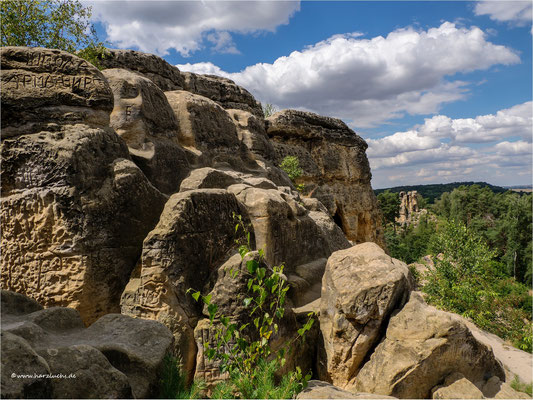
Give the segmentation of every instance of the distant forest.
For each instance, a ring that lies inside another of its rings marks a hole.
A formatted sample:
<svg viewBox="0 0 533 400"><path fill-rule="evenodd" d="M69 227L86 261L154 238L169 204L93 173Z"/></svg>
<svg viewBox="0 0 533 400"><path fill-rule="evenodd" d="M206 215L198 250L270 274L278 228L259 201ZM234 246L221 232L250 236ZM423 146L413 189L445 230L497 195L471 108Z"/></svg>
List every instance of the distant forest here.
<svg viewBox="0 0 533 400"><path fill-rule="evenodd" d="M485 184L451 183L453 184L397 187L390 191L382 191L377 197L383 220L385 242L390 255L407 263L419 263L427 266L417 269L414 264L411 268L421 290L425 292L429 303L446 310L458 313L470 319L479 326L506 339L522 350L533 352L532 296L530 291L533 275L532 257L533 193L521 193ZM424 210L413 223L399 224L400 199L397 191L417 190L419 194L418 203ZM421 196L439 196L432 204L426 204Z"/></svg>
<svg viewBox="0 0 533 400"><path fill-rule="evenodd" d="M394 193L398 193L402 191L408 192L409 191L417 191L421 196L425 198L428 204L433 204L437 198L439 198L444 192L451 192L455 189L461 186L468 186L477 185L481 187L487 187L495 193L503 193L510 189L489 184L485 182L452 182L454 183L421 185L402 186L392 187L393 188L377 189L373 192L377 195L388 190Z"/></svg>

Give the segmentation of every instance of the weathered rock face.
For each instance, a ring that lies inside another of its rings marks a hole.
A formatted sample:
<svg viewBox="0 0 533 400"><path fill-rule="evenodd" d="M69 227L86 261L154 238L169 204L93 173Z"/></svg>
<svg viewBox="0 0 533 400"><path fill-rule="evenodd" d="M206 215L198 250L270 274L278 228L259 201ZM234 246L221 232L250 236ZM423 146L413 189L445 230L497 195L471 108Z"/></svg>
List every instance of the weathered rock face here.
<svg viewBox="0 0 533 400"><path fill-rule="evenodd" d="M322 234L322 230L310 216L307 210L292 195L278 190L255 188L239 183L228 188L247 209L254 228L257 248L264 249L267 262L271 265L285 264L287 273L294 271L295 267L319 259L328 257L335 250L330 249L330 245L348 246L349 242L339 243L332 243ZM297 242L299 246L294 246Z"/></svg>
<svg viewBox="0 0 533 400"><path fill-rule="evenodd" d="M163 91L174 90L181 90L184 86L184 80L178 68L169 64L163 58L154 55L131 50L111 49L107 49L106 54L99 62L106 68L115 68L126 69L135 72L144 76L152 81Z"/></svg>
<svg viewBox="0 0 533 400"><path fill-rule="evenodd" d="M258 117L263 118L263 113L261 104L245 89L235 84L232 80L214 75L203 75L187 72L181 72L184 79L184 89L191 92L208 98L216 102L226 109L238 109L250 112Z"/></svg>
<svg viewBox="0 0 533 400"><path fill-rule="evenodd" d="M465 378L462 374L456 372L447 376L443 384L432 389L432 398L435 399L480 399L484 397L482 392L471 382Z"/></svg>
<svg viewBox="0 0 533 400"><path fill-rule="evenodd" d="M113 107L113 96L102 74L93 66L86 61L66 52L41 48L15 47L2 47L0 50L1 66L2 98L1 125L3 139L22 134L28 134L44 130L56 130L59 124L67 124L83 123L92 127L106 127L109 123L109 114Z"/></svg>
<svg viewBox="0 0 533 400"><path fill-rule="evenodd" d="M510 399L521 399L532 398L526 393L518 392L512 388L509 382L502 382L497 376L493 376L484 383L481 389L485 398Z"/></svg>
<svg viewBox="0 0 533 400"><path fill-rule="evenodd" d="M241 110L229 109L227 111L236 126L239 140L243 142L249 150L253 153L255 157L260 159L274 161L277 159L275 149L273 145L269 140L265 128L264 120L261 115L259 117L249 112Z"/></svg>
<svg viewBox="0 0 533 400"><path fill-rule="evenodd" d="M129 159L127 148L122 140L109 128L97 128L82 124L69 125L70 119L63 119L58 99L76 99L77 104L85 104L88 111L100 92L105 94L105 108L99 109L101 103L94 103L99 115L105 111L109 121L110 90L105 80L94 67L88 67L77 57L69 55L66 79L73 79L77 76L71 65L82 65L79 74L101 77L105 88L100 91L78 91L76 86L42 89L43 97L36 95L36 106L58 111L58 118L46 117L55 122L52 129L33 133L32 112L28 114L28 125L25 121L27 102L23 100L26 87L10 87L2 94L2 109L19 116L19 121L14 122L17 134L4 137L1 146L2 166L1 175L2 227L1 231L2 263L1 281L4 288L27 294L47 306L70 306L79 310L85 322L89 323L106 313L118 311L120 295L139 256L142 242L146 234L155 224L166 198L146 180L142 172ZM48 54L47 61L34 61L44 76L51 60L62 60L63 54L41 49L10 48L2 51L2 63L8 65L16 64L22 55L36 57ZM78 108L72 110L74 122L86 112ZM10 118L5 119L6 129L10 128ZM57 79L60 73L50 66ZM21 129L28 126L28 135ZM11 104L12 99L22 99ZM59 94L54 98L53 90Z"/></svg>
<svg viewBox="0 0 533 400"><path fill-rule="evenodd" d="M399 217L395 219L397 223L401 225L418 225L419 221L422 216L427 216L427 209L419 209L418 199L418 195L417 191L411 191L407 192L399 192L400 202L400 206Z"/></svg>
<svg viewBox="0 0 533 400"><path fill-rule="evenodd" d="M4 288L27 294L46 305L70 306L79 310L84 320L89 323L106 313L118 311L120 295L139 256L142 242L147 231L154 225L165 200L162 194L150 185L140 170L130 161L124 144L112 131L78 126L65 126L59 132L45 132L5 139L2 143L2 272L1 279Z"/></svg>
<svg viewBox="0 0 533 400"><path fill-rule="evenodd" d="M296 399L394 399L394 397L379 395L368 393L352 393L341 389L329 383L317 380L312 380L308 382L308 387L297 395Z"/></svg>
<svg viewBox="0 0 533 400"><path fill-rule="evenodd" d="M131 316L158 320L167 326L174 334L176 351L182 356L185 369L192 372L196 354L196 349L192 330L201 314L200 306L186 293L188 289L202 290L210 274L226 260L229 251L235 247L235 223L232 217L233 213L242 215L246 222L247 216L246 212L233 195L224 190L216 189L190 190L171 196L166 204L156 227L149 233L144 241L141 260L122 295L121 304L122 313Z"/></svg>
<svg viewBox="0 0 533 400"><path fill-rule="evenodd" d="M285 110L275 114L267 119L267 132L277 152L277 163L281 162L284 157L289 155L298 157L304 175L297 182L305 185L305 193L320 200L326 207L349 239L356 242L372 241L383 244L379 213L376 198L370 185L371 173L365 152L367 144L340 120L295 110Z"/></svg>
<svg viewBox="0 0 533 400"><path fill-rule="evenodd" d="M465 325L455 316L426 305L420 294L412 292L410 300L399 313L391 318L387 330L385 339L379 344L367 363L363 367L358 374L355 386L356 390L394 396L401 398L431 398L431 390L442 382L451 373L458 372L471 382L483 381L493 376L505 380L505 374L500 362L496 360L490 348L477 341Z"/></svg>
<svg viewBox="0 0 533 400"><path fill-rule="evenodd" d="M237 85L229 79L212 75L203 75L187 72L182 72L176 67L168 63L163 59L155 55L129 50L108 49L106 56L99 62L106 68L116 68L127 69L138 73L153 81L162 91L185 90L213 100L225 109L238 109L250 112L261 118L263 114L261 104L245 89Z"/></svg>
<svg viewBox="0 0 533 400"><path fill-rule="evenodd" d="M327 372L334 384L343 387L350 385L360 368L363 361L373 346L380 340L383 330L392 312L406 302L411 286L411 280L407 265L386 255L378 245L369 242L336 252L329 257L323 279L320 312L320 322L327 358Z"/></svg>
<svg viewBox="0 0 533 400"><path fill-rule="evenodd" d="M163 325L156 322L136 319L116 314L108 314L85 329L78 312L72 309L55 307L44 309L32 300L20 294L2 290L2 377L1 382L2 396L8 398L130 398L150 398L158 395L158 372L162 365L164 357L172 348L172 335ZM36 377L29 379L16 376L36 373ZM56 379L48 379L38 374L58 375Z"/></svg>
<svg viewBox="0 0 533 400"><path fill-rule="evenodd" d="M179 144L178 139L180 131L177 119L164 94L152 81L136 73L121 69L106 69L103 73L110 85L114 95L114 105L110 123L118 135L122 137L127 144L132 159L138 165L154 186L164 193L171 194L178 191L180 182L186 177L190 169L185 151Z"/></svg>
<svg viewBox="0 0 533 400"><path fill-rule="evenodd" d="M179 143L193 154L189 160L194 166L230 167L240 170L257 167L245 145L239 140L235 126L227 112L220 106L208 98L183 91L164 92L180 124Z"/></svg>

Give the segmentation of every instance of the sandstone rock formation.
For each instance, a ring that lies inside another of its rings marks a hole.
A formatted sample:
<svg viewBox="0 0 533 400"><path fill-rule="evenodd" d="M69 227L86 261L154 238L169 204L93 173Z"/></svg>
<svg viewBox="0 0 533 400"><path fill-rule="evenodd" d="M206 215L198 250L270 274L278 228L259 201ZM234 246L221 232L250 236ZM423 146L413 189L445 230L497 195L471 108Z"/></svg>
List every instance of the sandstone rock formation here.
<svg viewBox="0 0 533 400"><path fill-rule="evenodd" d="M250 112L256 116L262 118L263 114L261 104L245 89L235 84L232 80L214 75L203 75L187 72L181 72L185 82L184 89L191 92L208 98L216 102L226 109L238 109Z"/></svg>
<svg viewBox="0 0 533 400"><path fill-rule="evenodd" d="M139 256L142 242L147 233L155 224L166 198L151 185L138 167L130 161L127 147L111 128L94 127L109 119L112 103L111 90L98 70L77 57L64 53L40 49L18 48L2 48L2 65L29 65L29 76L42 76L45 82L47 74L54 77L54 87L28 89L26 85L11 86L17 69L1 70L2 80L9 80L2 95L2 110L10 115L2 119L2 133L11 132L2 139L1 150L2 159L1 182L2 205L1 232L2 258L1 282L4 288L27 294L47 306L70 306L79 310L85 322L90 323L106 313L118 312L120 295ZM35 122L33 112L26 112L32 103L42 119L52 123L43 125ZM77 85L78 77L86 82L83 91ZM94 84L94 78L102 81ZM70 80L70 86L64 84Z"/></svg>
<svg viewBox="0 0 533 400"><path fill-rule="evenodd" d="M483 398L483 394L474 384L464 377L461 373L456 372L447 376L442 385L433 388L432 393L432 399L455 399L459 398L464 399L479 399Z"/></svg>
<svg viewBox="0 0 533 400"><path fill-rule="evenodd" d="M232 214L242 215L246 222L247 214L233 194L221 189L201 189L172 195L167 202L156 227L149 233L144 241L141 259L122 296L121 309L123 314L138 317L157 320L165 324L174 334L176 352L182 357L186 371L194 371L193 367L196 355L193 330L201 314L201 309L187 292L188 289L202 290L211 273L226 260L229 252L235 248L235 224Z"/></svg>
<svg viewBox="0 0 533 400"><path fill-rule="evenodd" d="M122 137L128 146L129 152L133 160L140 168L154 186L164 193L171 194L178 191L180 182L186 177L190 169L186 153L179 143L179 134L180 130L177 119L164 94L152 81L136 73L121 69L107 69L102 72L109 83L114 95L114 107L111 116L110 124L118 135Z"/></svg>
<svg viewBox="0 0 533 400"><path fill-rule="evenodd" d="M369 360L362 368L356 378L355 390L404 398L431 398L431 389L438 385L451 373L458 372L471 382L483 381L495 376L502 380L506 377L500 362L496 360L491 349L476 340L466 326L455 316L426 305L420 294L412 292L410 300L401 311L390 319L384 340L378 345Z"/></svg>
<svg viewBox="0 0 533 400"><path fill-rule="evenodd" d="M329 241L315 221L309 214L308 210L298 202L298 198L291 194L278 190L257 188L242 184L229 186L228 191L232 192L248 211L254 229L257 249L264 249L267 262L271 265L286 264L286 273L291 273L298 265L305 264L318 259L328 257L332 251L349 246L347 241L340 243ZM337 245L341 247L329 249Z"/></svg>
<svg viewBox="0 0 533 400"><path fill-rule="evenodd" d="M299 399L394 399L394 397L379 395L368 393L354 393L343 390L329 383L317 380L311 380L308 383L308 387L298 394L296 398Z"/></svg>
<svg viewBox="0 0 533 400"><path fill-rule="evenodd" d="M247 290L244 276L230 277L226 268L244 270L236 244L234 213L242 216L251 233L251 247L264 250L268 266L284 264L289 290L286 317L272 346L286 342L306 320L310 302L321 303L321 326L315 324L305 342L296 342L284 368L315 369L321 340L326 340L326 364L331 378L342 387L352 383L383 335L391 313L403 305L412 286L406 266L386 256L376 244L365 243L350 249L349 240L382 242L379 214L370 184L371 175L365 153L366 143L341 121L298 111L283 111L264 121L260 105L248 91L223 78L183 73L156 56L131 51L111 50L102 62L107 68L102 73L74 55L47 49L2 48L2 61L2 200L2 287L36 298L46 309L26 298L7 294L1 301L7 310L4 331L7 366L33 366L44 373L80 369L80 387L45 379L12 382L3 375L2 386L12 396L69 397L147 397L155 395L154 382L164 352L170 349L183 359L185 372L213 381L219 378L216 365L203 359L203 344L212 340L205 310L186 292L190 288L212 295L221 310L243 324L249 317L241 301ZM298 192L286 173L278 167L284 155L297 155L304 170L305 193ZM55 306L72 306L76 311Z"/></svg>
<svg viewBox="0 0 533 400"><path fill-rule="evenodd" d="M136 51L129 50L107 49L107 53L99 62L106 68L119 68L137 72L151 80L163 91L185 90L213 100L226 109L241 109L252 113L259 117L263 116L261 105L247 90L237 85L229 79L211 75L203 75L187 72L182 72L176 67L157 56Z"/></svg>
<svg viewBox="0 0 533 400"><path fill-rule="evenodd" d="M239 140L235 125L227 112L219 105L205 97L184 91L165 92L169 103L180 125L179 137L179 143L191 153L190 163L196 166L210 166L215 167L228 166L238 170L245 170L256 166L246 146Z"/></svg>
<svg viewBox="0 0 533 400"><path fill-rule="evenodd" d="M106 54L99 61L104 68L114 69L112 68L126 69L138 73L154 82L162 91L174 90L182 90L184 87L184 80L178 68L169 64L163 59L155 55L131 50L113 49L107 49Z"/></svg>
<svg viewBox="0 0 533 400"><path fill-rule="evenodd" d="M103 128L109 125L109 114L113 107L113 97L104 77L96 68L86 61L66 52L41 48L15 47L4 47L0 48L2 93L1 121L2 137L6 138L22 134L28 134L46 130L54 131L62 124L70 124L83 123L89 126Z"/></svg>
<svg viewBox="0 0 533 400"><path fill-rule="evenodd" d="M304 175L297 182L305 185L305 193L320 200L325 206L349 239L356 242L372 241L383 244L377 200L370 186L371 172L365 153L367 143L340 120L297 110L285 110L275 114L267 119L267 132L276 149L278 164L287 155L297 156Z"/></svg>
<svg viewBox="0 0 533 400"><path fill-rule="evenodd" d="M414 191L404 192L403 191L399 193L400 200L400 204L399 217L395 219L399 225L404 226L410 225L417 226L421 218L428 215L427 210L419 208L418 199L418 192Z"/></svg>
<svg viewBox="0 0 533 400"><path fill-rule="evenodd" d="M34 301L20 294L3 290L1 295L2 309L2 366L1 389L3 398L131 398L150 398L158 395L158 373L165 355L171 350L172 336L168 329L156 322L136 319L116 314L109 314L96 321L90 328L85 328L78 312L73 309L56 307L45 309ZM45 376L50 374L56 378L49 379Z"/></svg>
<svg viewBox="0 0 533 400"><path fill-rule="evenodd" d="M409 270L406 264L390 257L375 243L364 243L345 250L337 251L329 257L323 279L320 309L320 322L327 359L327 372L334 385L345 387L351 385L368 353L379 340L383 329L393 311L402 307L406 301L412 284Z"/></svg>

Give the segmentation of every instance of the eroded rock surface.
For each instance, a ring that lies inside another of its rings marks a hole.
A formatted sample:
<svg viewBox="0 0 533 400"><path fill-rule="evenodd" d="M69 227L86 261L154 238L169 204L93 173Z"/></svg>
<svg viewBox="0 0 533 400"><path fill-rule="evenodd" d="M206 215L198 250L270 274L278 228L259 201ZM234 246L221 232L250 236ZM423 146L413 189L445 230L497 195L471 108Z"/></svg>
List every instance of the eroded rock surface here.
<svg viewBox="0 0 533 400"><path fill-rule="evenodd" d="M165 199L146 179L139 168L128 159L127 147L112 130L90 128L84 125L64 126L57 132L44 132L4 139L1 146L2 160L2 284L4 288L27 294L47 306L70 306L79 310L84 319L88 324L107 312L118 312L120 295L139 256L143 238L156 222Z"/></svg>
<svg viewBox="0 0 533 400"><path fill-rule="evenodd" d="M114 49L107 49L105 56L99 62L106 68L115 68L126 69L135 72L144 76L152 81L163 91L174 90L181 90L184 86L184 80L178 68L170 64L160 57L155 55L132 50Z"/></svg>
<svg viewBox="0 0 533 400"><path fill-rule="evenodd" d="M136 73L121 69L106 69L103 73L110 85L114 95L114 105L110 123L116 133L124 139L128 146L129 152L134 162L138 165L154 186L164 193L171 194L178 191L180 183L187 175L190 169L185 150L179 144L178 140L180 129L177 119L164 94L152 81Z"/></svg>
<svg viewBox="0 0 533 400"><path fill-rule="evenodd" d="M257 167L245 145L239 140L235 125L227 112L219 105L208 98L185 91L164 92L180 126L179 143L192 153L189 160L194 166L229 167L240 170Z"/></svg>
<svg viewBox="0 0 533 400"><path fill-rule="evenodd" d="M377 347L367 363L361 369L356 380L355 389L385 395L390 395L401 398L431 398L431 389L443 382L448 375L455 372L460 373L470 382L483 381L495 376L504 381L505 375L501 362L497 361L491 349L475 339L467 327L453 314L437 310L427 305L419 293L412 292L410 300L401 311L390 319L385 338Z"/></svg>
<svg viewBox="0 0 533 400"><path fill-rule="evenodd" d="M225 109L238 109L250 112L255 115L261 118L263 117L263 113L261 105L247 90L235 84L232 80L218 76L212 75L202 75L189 72L181 72L184 79L184 89L196 94L206 97L214 101L220 105Z"/></svg>
<svg viewBox="0 0 533 400"><path fill-rule="evenodd" d="M74 309L55 307L36 310L36 302L22 295L2 290L2 398L150 398L158 395L159 387L158 374L165 356L172 348L172 334L159 322L136 319L117 314L109 314L101 318L88 328L85 328L78 312ZM50 379L43 376L47 373L58 377ZM38 375L29 379L19 375Z"/></svg>
<svg viewBox="0 0 533 400"><path fill-rule="evenodd" d="M84 60L64 51L40 48L18 47L4 47L0 48L2 90L1 109L1 126L3 139L22 134L28 134L45 130L56 130L59 124L69 124L82 123L92 127L106 127L109 123L109 114L113 107L113 97L104 77L96 67Z"/></svg>
<svg viewBox="0 0 533 400"><path fill-rule="evenodd" d="M329 383L317 380L312 380L308 382L308 387L297 395L296 399L394 399L394 397L379 395L368 393L352 393L335 386Z"/></svg>
<svg viewBox="0 0 533 400"><path fill-rule="evenodd" d="M233 194L221 189L201 189L174 194L167 202L156 227L149 233L144 241L141 259L139 265L133 273L121 299L121 309L123 314L160 321L172 331L175 337L175 348L182 358L187 371L194 371L193 367L196 355L193 330L201 314L201 308L186 291L190 288L197 290L202 290L210 274L226 260L230 251L235 248L235 222L232 214L241 215L247 220L246 210L239 203Z"/></svg>
<svg viewBox="0 0 533 400"><path fill-rule="evenodd" d="M368 353L379 340L391 314L394 310L403 306L407 299L411 288L410 274L406 264L390 257L375 243L364 243L347 249L335 252L329 257L323 279L320 309L320 322L327 359L327 372L333 383L344 388L352 383Z"/></svg>
<svg viewBox="0 0 533 400"><path fill-rule="evenodd" d="M297 156L304 173L296 182L305 185L305 193L320 200L327 208L330 214L339 225L350 240L357 242L373 241L383 245L380 217L376 198L370 185L371 173L365 152L367 143L340 120L321 116L307 112L292 110L284 110L275 114L267 119L267 132L277 152L277 162L279 163L287 156Z"/></svg>

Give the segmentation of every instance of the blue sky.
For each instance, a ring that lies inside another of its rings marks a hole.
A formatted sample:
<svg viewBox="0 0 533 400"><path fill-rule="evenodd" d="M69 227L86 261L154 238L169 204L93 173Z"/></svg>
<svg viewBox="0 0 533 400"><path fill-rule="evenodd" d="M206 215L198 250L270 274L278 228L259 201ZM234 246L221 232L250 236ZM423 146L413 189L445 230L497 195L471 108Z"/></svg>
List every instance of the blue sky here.
<svg viewBox="0 0 533 400"><path fill-rule="evenodd" d="M500 185L531 184L532 100L532 2L394 1L293 2L99 1L92 4L99 34L117 48L129 48L158 54L181 69L201 73L213 73L228 77L249 90L262 102L275 104L278 109L297 108L342 119L369 143L368 155L373 173L373 187L475 180L481 180Z"/></svg>

